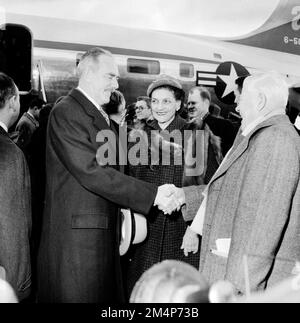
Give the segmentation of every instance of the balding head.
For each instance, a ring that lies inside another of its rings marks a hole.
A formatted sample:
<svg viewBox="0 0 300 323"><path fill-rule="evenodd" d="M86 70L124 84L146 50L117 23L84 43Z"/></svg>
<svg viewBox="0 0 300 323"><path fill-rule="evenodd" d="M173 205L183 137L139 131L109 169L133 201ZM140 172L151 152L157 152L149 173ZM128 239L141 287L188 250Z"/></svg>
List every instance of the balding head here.
<svg viewBox="0 0 300 323"><path fill-rule="evenodd" d="M89 50L83 54L77 67L77 73L79 77L79 78L83 76L89 68L95 68L95 67L100 65L100 60L99 62L100 57L105 55L111 57L113 56L110 52L99 47L96 47Z"/></svg>
<svg viewBox="0 0 300 323"><path fill-rule="evenodd" d="M113 56L110 52L100 48L96 47L86 52L82 57L78 65L77 70L79 78L79 87L83 90L101 106L109 102L111 94L118 88L118 79L119 75L118 68L114 60Z"/></svg>
<svg viewBox="0 0 300 323"><path fill-rule="evenodd" d="M267 73L252 75L245 79L239 103L236 109L240 114L242 118L242 129L244 129L252 122L259 118L266 117L276 114L285 114L287 102L288 102L288 86L283 76L276 72L269 72Z"/></svg>

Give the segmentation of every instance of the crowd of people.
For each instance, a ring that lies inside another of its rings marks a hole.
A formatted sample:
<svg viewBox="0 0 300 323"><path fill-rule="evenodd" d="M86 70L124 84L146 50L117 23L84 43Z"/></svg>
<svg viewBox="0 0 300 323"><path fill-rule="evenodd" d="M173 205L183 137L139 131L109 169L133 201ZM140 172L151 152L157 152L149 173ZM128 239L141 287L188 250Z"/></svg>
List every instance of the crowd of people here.
<svg viewBox="0 0 300 323"><path fill-rule="evenodd" d="M178 79L163 74L150 84L146 93L139 93L135 102L126 106L125 95L118 90L119 72L112 53L100 48L92 48L83 55L77 67L79 84L53 105L34 97L29 104L28 109L18 121L20 109L19 91L13 80L5 74L0 73L0 161L1 173L0 196L0 277L10 284L17 300L25 302L57 303L78 302L82 303L127 302L137 281L153 265L169 259L182 261L196 267L210 285L220 280L228 280L242 296L245 292L243 257L248 256L250 286L252 291L263 290L291 276L300 257L299 226L300 202L299 170L300 146L299 135L287 116L288 88L283 78L275 72L251 75L236 80L236 109L241 118L240 127L220 116L220 108L212 102L210 90L201 86L192 87L186 94ZM146 217L148 230L146 239L138 244L131 245L126 255L120 257L121 223L120 208L127 208Z"/></svg>

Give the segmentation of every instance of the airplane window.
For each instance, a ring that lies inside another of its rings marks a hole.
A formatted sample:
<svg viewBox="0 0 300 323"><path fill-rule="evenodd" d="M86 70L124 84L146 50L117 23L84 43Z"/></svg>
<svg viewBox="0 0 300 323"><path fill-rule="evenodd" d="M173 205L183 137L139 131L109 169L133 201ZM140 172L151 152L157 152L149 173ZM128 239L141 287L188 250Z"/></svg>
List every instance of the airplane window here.
<svg viewBox="0 0 300 323"><path fill-rule="evenodd" d="M127 70L129 73L133 73L148 74L156 75L160 74L160 65L159 61L153 60L138 59L128 58L127 63Z"/></svg>
<svg viewBox="0 0 300 323"><path fill-rule="evenodd" d="M192 78L194 77L194 68L193 64L184 63L180 63L180 75L181 77Z"/></svg>
<svg viewBox="0 0 300 323"><path fill-rule="evenodd" d="M214 58L218 59L222 59L222 55L218 53L214 53Z"/></svg>

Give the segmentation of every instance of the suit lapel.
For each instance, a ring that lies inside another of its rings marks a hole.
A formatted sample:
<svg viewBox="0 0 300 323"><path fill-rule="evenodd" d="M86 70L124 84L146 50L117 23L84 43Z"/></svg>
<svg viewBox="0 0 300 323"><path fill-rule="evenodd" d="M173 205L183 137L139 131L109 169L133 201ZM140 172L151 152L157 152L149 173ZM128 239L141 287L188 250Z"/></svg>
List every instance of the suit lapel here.
<svg viewBox="0 0 300 323"><path fill-rule="evenodd" d="M28 119L28 121L32 123L34 127L38 127L39 125L38 121L32 117L29 113L25 112L24 115L24 117Z"/></svg>
<svg viewBox="0 0 300 323"><path fill-rule="evenodd" d="M247 149L250 141L254 134L263 128L265 128L273 125L283 120L287 121L286 120L286 116L284 115L278 115L280 116L275 116L268 119L255 127L248 135L244 137L239 137L242 136L240 130L233 145L232 149L223 163L219 168L212 178L210 182L211 183L218 178L224 174L235 161L243 155L243 154Z"/></svg>
<svg viewBox="0 0 300 323"><path fill-rule="evenodd" d="M117 124L113 121L111 119L110 123L110 127L112 131L113 131L116 136L116 139L119 135L119 132L117 130L118 124Z"/></svg>
<svg viewBox="0 0 300 323"><path fill-rule="evenodd" d="M120 164L121 160L120 161L121 157L119 153L123 154L123 156L128 156L127 155L127 153L125 153L125 149L122 144L122 139L120 143L119 138L120 135L119 132L120 131L121 131L121 127L116 123L112 120L111 119L110 126L111 130L114 132L116 140L116 152L117 164L119 167L119 172L120 170L123 174L125 172L125 168L123 164L124 163ZM125 157L124 162L126 162L126 157ZM117 129L117 127L119 127L119 131ZM126 131L126 135L127 137L127 133ZM127 141L127 138L126 139Z"/></svg>
<svg viewBox="0 0 300 323"><path fill-rule="evenodd" d="M241 138L241 140L237 145L236 147L233 145L232 149L226 158L212 178L211 181L212 182L224 174L233 163L244 153L248 146L250 137L246 136L248 137Z"/></svg>
<svg viewBox="0 0 300 323"><path fill-rule="evenodd" d="M93 118L93 123L96 128L98 131L105 130L112 130L114 133L116 140L116 156L117 164L119 168L119 170L124 172L124 166L120 166L118 165L119 155L119 144L118 137L119 139L118 132L113 123L114 122L110 120L110 126L109 126L101 112L99 111L98 110L94 104L89 101L78 89L73 89L70 93L69 95L73 97L83 108L86 112L87 114Z"/></svg>
<svg viewBox="0 0 300 323"><path fill-rule="evenodd" d="M8 133L0 126L0 134L5 136L9 137Z"/></svg>
<svg viewBox="0 0 300 323"><path fill-rule="evenodd" d="M70 93L70 97L71 96L81 105L88 115L90 115L93 119L93 123L98 130L110 129L110 128L105 119L97 108L78 90L77 89L73 89Z"/></svg>

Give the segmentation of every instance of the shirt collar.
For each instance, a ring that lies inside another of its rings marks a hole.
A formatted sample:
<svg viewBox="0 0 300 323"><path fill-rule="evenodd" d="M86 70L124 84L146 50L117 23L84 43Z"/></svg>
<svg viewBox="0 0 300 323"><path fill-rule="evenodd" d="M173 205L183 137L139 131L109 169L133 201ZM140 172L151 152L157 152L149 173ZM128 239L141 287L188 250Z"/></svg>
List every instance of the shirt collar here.
<svg viewBox="0 0 300 323"><path fill-rule="evenodd" d="M1 120L0 122L0 126L8 133L8 128Z"/></svg>
<svg viewBox="0 0 300 323"><path fill-rule="evenodd" d="M283 110L276 110L274 111L273 111L264 116L262 116L258 118L253 121L247 126L246 127L242 132L243 137L244 136L247 136L257 125L270 118L276 115L278 115L285 114L281 111Z"/></svg>
<svg viewBox="0 0 300 323"><path fill-rule="evenodd" d="M77 90L78 90L91 102L104 117L108 124L110 124L109 118L107 114L99 104L90 96L81 88L78 85Z"/></svg>
<svg viewBox="0 0 300 323"><path fill-rule="evenodd" d="M174 117L170 120L167 122L162 124L158 122L159 127L163 130L167 129L170 124L172 123L175 118L175 114Z"/></svg>
<svg viewBox="0 0 300 323"><path fill-rule="evenodd" d="M28 110L27 112L34 120L35 118L32 114L32 112L31 114Z"/></svg>

